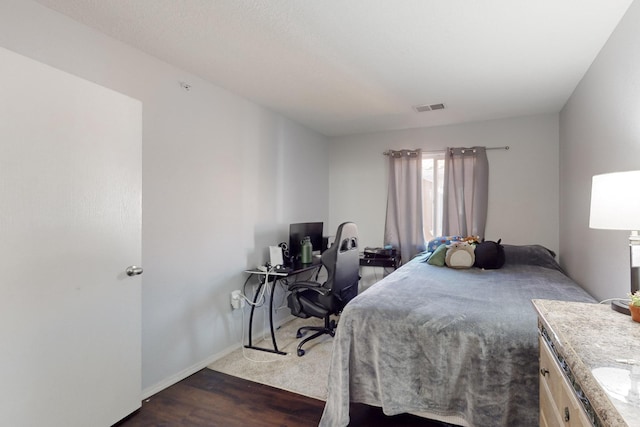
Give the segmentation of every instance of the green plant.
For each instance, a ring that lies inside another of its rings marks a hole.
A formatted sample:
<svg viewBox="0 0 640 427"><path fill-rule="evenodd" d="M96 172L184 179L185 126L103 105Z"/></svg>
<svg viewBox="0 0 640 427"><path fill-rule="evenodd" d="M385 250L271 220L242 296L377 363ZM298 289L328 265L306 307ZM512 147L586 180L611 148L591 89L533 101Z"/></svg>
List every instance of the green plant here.
<svg viewBox="0 0 640 427"><path fill-rule="evenodd" d="M630 305L636 306L640 306L640 291L636 291L635 293L630 293L629 296L631 300Z"/></svg>

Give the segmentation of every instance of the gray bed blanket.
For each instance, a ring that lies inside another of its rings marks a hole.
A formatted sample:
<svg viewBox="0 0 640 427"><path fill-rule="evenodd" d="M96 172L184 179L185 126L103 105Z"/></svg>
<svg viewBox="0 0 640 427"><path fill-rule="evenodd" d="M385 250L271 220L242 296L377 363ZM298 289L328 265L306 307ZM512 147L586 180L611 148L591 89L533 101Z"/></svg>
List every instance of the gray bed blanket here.
<svg viewBox="0 0 640 427"><path fill-rule="evenodd" d="M349 422L349 401L359 402L382 407L385 414L390 415L409 412L425 412L442 416L457 416L472 426L538 426L538 372L537 318L531 299L550 299L595 302L593 298L562 272L549 250L540 246L505 246L506 264L499 270L485 270L474 268L462 270L433 266L419 259L414 259L352 300L341 314L334 342L328 384L328 397L320 426L346 426Z"/></svg>

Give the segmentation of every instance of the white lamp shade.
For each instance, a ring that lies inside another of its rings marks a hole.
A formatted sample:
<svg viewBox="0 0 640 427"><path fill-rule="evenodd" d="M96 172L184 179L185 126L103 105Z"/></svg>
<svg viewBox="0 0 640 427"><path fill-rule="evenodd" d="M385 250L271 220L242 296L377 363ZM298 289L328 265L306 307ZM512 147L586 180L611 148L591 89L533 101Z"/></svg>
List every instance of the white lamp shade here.
<svg viewBox="0 0 640 427"><path fill-rule="evenodd" d="M590 218L589 228L620 230L640 230L640 171L629 171L604 174L592 176L592 184Z"/></svg>

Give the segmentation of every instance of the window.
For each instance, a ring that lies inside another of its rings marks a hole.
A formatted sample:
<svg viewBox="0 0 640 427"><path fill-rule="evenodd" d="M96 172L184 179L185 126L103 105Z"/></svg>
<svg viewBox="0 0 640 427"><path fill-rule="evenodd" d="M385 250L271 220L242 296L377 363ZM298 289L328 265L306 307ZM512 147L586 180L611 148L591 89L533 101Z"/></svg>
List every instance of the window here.
<svg viewBox="0 0 640 427"><path fill-rule="evenodd" d="M425 240L428 241L438 236L442 235L443 211L444 160L444 152L436 153L423 153L422 168L423 215L424 232Z"/></svg>

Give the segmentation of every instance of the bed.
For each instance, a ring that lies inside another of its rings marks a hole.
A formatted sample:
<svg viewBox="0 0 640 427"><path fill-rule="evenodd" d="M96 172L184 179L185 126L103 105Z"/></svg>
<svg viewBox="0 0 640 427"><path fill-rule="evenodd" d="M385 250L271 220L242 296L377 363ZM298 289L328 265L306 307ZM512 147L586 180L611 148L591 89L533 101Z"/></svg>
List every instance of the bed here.
<svg viewBox="0 0 640 427"><path fill-rule="evenodd" d="M455 269L430 265L421 257L417 257L354 298L342 312L334 341L328 384L328 396L320 426L332 427L349 425L349 401L382 407L385 414L413 413L429 418L464 426L538 426L538 364L537 319L531 299L545 299L596 302L591 296L563 273L550 250L538 245L504 245L505 262L501 269Z"/></svg>

